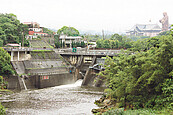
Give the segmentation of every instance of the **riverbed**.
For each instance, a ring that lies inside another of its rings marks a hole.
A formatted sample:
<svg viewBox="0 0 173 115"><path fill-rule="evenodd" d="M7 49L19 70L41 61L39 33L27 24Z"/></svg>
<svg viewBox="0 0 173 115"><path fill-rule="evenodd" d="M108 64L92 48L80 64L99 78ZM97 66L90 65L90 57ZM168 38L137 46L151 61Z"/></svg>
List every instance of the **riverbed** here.
<svg viewBox="0 0 173 115"><path fill-rule="evenodd" d="M103 92L103 88L83 87L81 87L82 80L78 80L75 84L73 84L58 86L49 88L30 90L30 89L15 93L10 95L6 95L0 98L1 103L7 108L7 115L92 115L91 109L95 108L99 108L94 104L94 101L99 99L102 96Z"/></svg>

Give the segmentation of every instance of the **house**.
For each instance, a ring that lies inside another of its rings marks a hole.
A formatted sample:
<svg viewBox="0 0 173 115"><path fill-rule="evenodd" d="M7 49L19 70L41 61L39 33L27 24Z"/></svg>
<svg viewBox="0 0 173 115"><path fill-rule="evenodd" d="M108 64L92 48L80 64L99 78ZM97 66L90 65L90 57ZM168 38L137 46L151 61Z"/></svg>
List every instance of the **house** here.
<svg viewBox="0 0 173 115"><path fill-rule="evenodd" d="M59 38L59 42L63 43L64 42L66 46L72 48L72 43L77 43L77 42L81 43L82 39L82 37L80 36L68 36L62 33Z"/></svg>
<svg viewBox="0 0 173 115"><path fill-rule="evenodd" d="M49 35L47 33L43 33L43 27L41 27L39 26L41 25L36 22L25 22L22 24L24 24L28 25L29 33L27 34L30 34L26 36L26 39L30 39L30 40L34 38L38 38L36 37L40 36L44 37Z"/></svg>
<svg viewBox="0 0 173 115"><path fill-rule="evenodd" d="M136 24L136 25L131 28L131 29L126 32L126 35L129 36L146 36L153 37L158 35L162 30L158 24Z"/></svg>

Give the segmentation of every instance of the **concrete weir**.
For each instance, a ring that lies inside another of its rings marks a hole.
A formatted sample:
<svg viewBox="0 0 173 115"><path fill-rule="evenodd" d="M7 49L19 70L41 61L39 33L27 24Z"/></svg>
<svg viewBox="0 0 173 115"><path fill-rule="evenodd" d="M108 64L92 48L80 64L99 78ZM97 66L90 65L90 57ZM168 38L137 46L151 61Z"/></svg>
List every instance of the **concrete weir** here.
<svg viewBox="0 0 173 115"><path fill-rule="evenodd" d="M71 66L66 64L66 63L61 56L57 54L53 51L30 51L30 53L25 55L30 55L31 58L26 60L14 60L15 59L15 55L13 55L13 59L14 58L11 62L15 71L16 71L17 75L18 76L14 76L6 77L7 82L9 83L7 87L10 89L17 89L24 90L36 88L42 88L51 87L55 86L69 84L69 83L73 83L78 79L74 79L74 74L70 69ZM24 59L22 56L18 59Z"/></svg>

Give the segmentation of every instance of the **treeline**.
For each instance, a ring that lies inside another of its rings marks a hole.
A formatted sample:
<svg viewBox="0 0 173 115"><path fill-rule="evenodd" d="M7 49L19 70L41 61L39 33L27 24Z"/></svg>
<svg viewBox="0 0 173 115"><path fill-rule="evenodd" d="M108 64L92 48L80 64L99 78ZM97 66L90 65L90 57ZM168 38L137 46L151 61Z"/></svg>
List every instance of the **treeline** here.
<svg viewBox="0 0 173 115"><path fill-rule="evenodd" d="M173 82L172 78L173 74L173 33L168 35L159 36L148 39L139 40L133 43L133 44L129 50L135 52L130 55L128 54L133 53L127 51L112 59L108 58L105 63L105 71L101 72L100 75L105 77L107 85L109 88L105 90L108 96L109 96L117 103L118 107L130 108L131 109L144 108L148 108L161 109L165 108L168 110L172 111L173 105Z"/></svg>
<svg viewBox="0 0 173 115"><path fill-rule="evenodd" d="M100 39L99 38L96 42L97 45L96 48L108 48L115 49L119 49L123 48L124 49L131 48L132 46L132 40L126 37L127 36L122 36L117 34L113 34L110 39L104 39L106 40Z"/></svg>
<svg viewBox="0 0 173 115"><path fill-rule="evenodd" d="M12 14L0 14L0 47L1 47L7 44L8 43L24 43L25 46L28 46L28 43L24 36L26 36L24 35L28 34L28 29L27 25L25 25L21 23L20 22L17 18L16 15ZM24 40L23 38L24 37Z"/></svg>

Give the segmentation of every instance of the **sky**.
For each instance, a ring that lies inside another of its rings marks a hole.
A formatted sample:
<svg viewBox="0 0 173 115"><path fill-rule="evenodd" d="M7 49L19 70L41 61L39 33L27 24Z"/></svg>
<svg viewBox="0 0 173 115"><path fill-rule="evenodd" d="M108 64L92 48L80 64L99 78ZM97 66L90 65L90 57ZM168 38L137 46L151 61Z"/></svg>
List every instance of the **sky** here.
<svg viewBox="0 0 173 115"><path fill-rule="evenodd" d="M173 0L1 0L0 5L0 13L12 13L16 15L20 22L39 22L40 26L57 30L64 26L74 27L78 30L83 31L94 31L98 33L102 33L102 30L111 32L116 33L123 33L130 29L136 24L159 24L160 28L162 24L158 22L163 16L163 12L167 12L169 19L169 23L173 25L173 10L172 8L173 4Z"/></svg>

